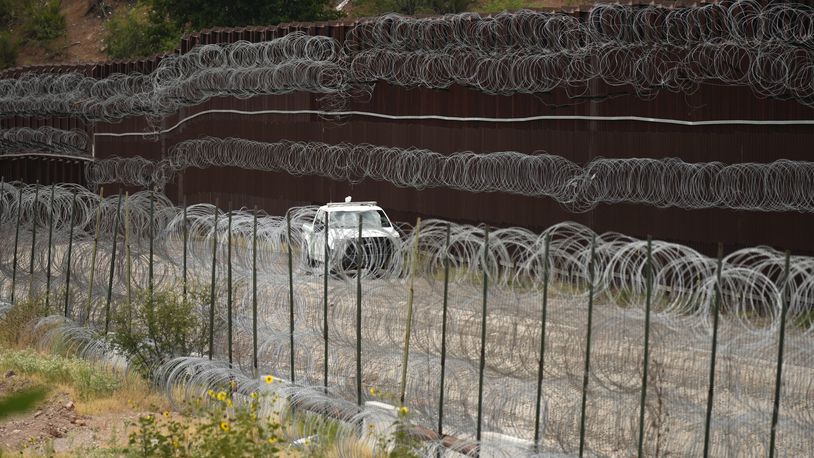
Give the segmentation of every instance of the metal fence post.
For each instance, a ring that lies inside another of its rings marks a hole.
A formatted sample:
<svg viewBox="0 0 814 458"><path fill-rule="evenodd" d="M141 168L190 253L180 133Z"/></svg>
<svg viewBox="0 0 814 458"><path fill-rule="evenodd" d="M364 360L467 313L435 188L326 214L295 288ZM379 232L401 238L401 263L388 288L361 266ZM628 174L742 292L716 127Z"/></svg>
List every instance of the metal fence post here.
<svg viewBox="0 0 814 458"><path fill-rule="evenodd" d="M105 308L105 334L107 334L109 330L110 320L110 311L112 296L113 281L115 272L115 263L117 247L117 236L119 231L121 202L121 195L119 191L117 202L117 208L116 213L114 216L114 225L112 237L112 244L110 268L109 275L108 290Z"/></svg>
<svg viewBox="0 0 814 458"><path fill-rule="evenodd" d="M125 192L125 238L124 243L126 267L126 283L127 305L127 311L128 315L127 320L128 331L132 329L132 264L130 242L130 232L129 193Z"/></svg>
<svg viewBox="0 0 814 458"><path fill-rule="evenodd" d="M45 305L47 311L50 304L51 269L51 265L53 236L53 228L54 198L55 186L52 182L49 203L49 210L48 223L49 229L46 268L46 294Z"/></svg>
<svg viewBox="0 0 814 458"><path fill-rule="evenodd" d="M70 222L68 242L66 277L65 289L64 310L64 315L67 319L69 315L70 282L71 274L71 262L73 241L75 212L76 204L77 190L74 190L73 193L70 218Z"/></svg>
<svg viewBox="0 0 814 458"><path fill-rule="evenodd" d="M769 454L769 458L774 458L775 454L777 425L778 423L782 381L782 372L784 352L784 344L786 317L790 299L790 252L786 250L785 257L785 273L781 314L781 322L779 332L777 366L774 395Z"/></svg>
<svg viewBox="0 0 814 458"><path fill-rule="evenodd" d="M643 365L642 386L640 400L638 450L638 457L643 457L644 426L645 408L648 378L649 358L649 340L652 294L653 271L652 262L652 240L648 234L647 242L645 274L646 288L645 319L643 359Z"/></svg>
<svg viewBox="0 0 814 458"><path fill-rule="evenodd" d="M584 453L586 422L587 391L590 369L590 358L592 327L592 321L594 294L594 271L596 244L596 234L593 234L592 238L588 268L589 286L588 311L587 322L586 345L585 361L582 385L581 413L579 443L579 456L582 457Z"/></svg>
<svg viewBox="0 0 814 458"><path fill-rule="evenodd" d="M715 375L715 370L717 350L717 339L719 319L721 294L721 282L723 255L723 243L718 243L718 257L714 298L713 311L713 331L711 349L710 366L708 392L705 422L705 431L703 455L705 458L709 456L710 438L710 431L713 403Z"/></svg>
<svg viewBox="0 0 814 458"><path fill-rule="evenodd" d="M28 293L29 301L33 301L34 287L34 262L36 245L37 223L37 214L36 210L39 198L39 181L37 181L35 189L35 197L32 206L32 236L29 275L29 289Z"/></svg>
<svg viewBox="0 0 814 458"><path fill-rule="evenodd" d="M17 219L16 223L14 247L12 271L12 284L10 302L14 305L15 298L16 284L17 262L18 258L17 253L18 253L19 231L21 223L22 205L22 189L18 189L18 196Z"/></svg>
<svg viewBox="0 0 814 458"><path fill-rule="evenodd" d="M5 178L3 175L0 179L0 201L4 201L3 195L5 194ZM3 203L0 203L0 227L2 227L3 207L4 207ZM2 298L2 292L4 281L3 279L0 283L0 298Z"/></svg>
<svg viewBox="0 0 814 458"><path fill-rule="evenodd" d="M0 201L4 201L3 195L5 194L5 178L3 175L0 179ZM4 207L3 203L0 203L0 227L2 227L3 206ZM0 283L0 298L2 298L2 292L4 281L3 279Z"/></svg>
<svg viewBox="0 0 814 458"><path fill-rule="evenodd" d="M148 300L151 304L153 302L154 288L154 230L155 226L154 215L154 195L153 190L149 190L149 243L148 276Z"/></svg>
<svg viewBox="0 0 814 458"><path fill-rule="evenodd" d="M187 208L186 201L184 198L183 207L183 229L182 233L183 239L182 271L182 294L185 301L187 298L187 279L188 233L188 229Z"/></svg>
<svg viewBox="0 0 814 458"><path fill-rule="evenodd" d="M482 259L483 285L482 315L481 330L481 342L479 366L478 399L476 437L479 448L482 435L483 397L483 385L485 366L485 357L487 310L488 286L488 266L487 259L489 243L489 230L487 227L484 232L484 242Z"/></svg>
<svg viewBox="0 0 814 458"><path fill-rule="evenodd" d="M362 217L359 216L357 245L356 250L356 265L357 269L356 284L356 377L357 399L357 405L362 406L362 375L361 358L362 336L361 328L362 324L361 293L361 277L362 271L361 267L362 261Z"/></svg>
<svg viewBox="0 0 814 458"><path fill-rule="evenodd" d="M80 313L80 324L84 324L85 320L90 318L93 294L93 289L95 270L95 264L97 255L101 216L101 208L104 200L103 199L104 188L100 186L100 199L96 211L96 222L94 239L93 244L91 264L90 268L89 287L86 309Z"/></svg>
<svg viewBox="0 0 814 458"><path fill-rule="evenodd" d="M446 229L444 260L444 283L443 294L442 317L442 335L440 361L441 368L440 381L439 406L438 431L439 438L443 438L443 413L445 390L446 341L447 325L448 301L449 271L450 257L450 239L451 225L447 222Z"/></svg>
<svg viewBox="0 0 814 458"><path fill-rule="evenodd" d="M233 365L233 322L232 283L232 210L231 212L232 204L230 201L229 205L228 222L227 251L227 329L228 351L228 359L230 367Z"/></svg>
<svg viewBox="0 0 814 458"><path fill-rule="evenodd" d="M286 213L287 234L288 256L288 270L289 292L289 326L290 348L290 379L292 384L295 383L295 358L294 335L294 301L293 278L293 253L291 231L291 225L290 208Z"/></svg>
<svg viewBox="0 0 814 458"><path fill-rule="evenodd" d="M328 286L329 264L328 226L328 212L325 212L325 218L323 244L323 333L324 343L323 382L326 392L328 385L329 354L328 317Z"/></svg>
<svg viewBox="0 0 814 458"><path fill-rule="evenodd" d="M209 347L208 356L209 360L213 360L214 346L214 314L215 302L216 280L217 242L218 218L218 201L216 198L214 209L213 244L212 259L211 280L209 318Z"/></svg>
<svg viewBox="0 0 814 458"><path fill-rule="evenodd" d="M412 328L413 312L414 293L415 273L418 267L419 243L421 220L419 217L416 222L415 231L414 244L412 252L412 256L407 305L407 312L404 345L402 360L402 370L400 388L400 403L404 407L406 394L407 367L409 362L410 340Z"/></svg>
<svg viewBox="0 0 814 458"><path fill-rule="evenodd" d="M257 375L258 371L258 322L257 279L257 218L258 210L256 205L254 211L253 225L252 248L252 326L253 364L254 374Z"/></svg>
<svg viewBox="0 0 814 458"><path fill-rule="evenodd" d="M546 234L544 238L543 281L542 313L541 320L540 353L539 359L537 385L535 408L535 431L534 438L535 450L539 452L540 432L540 425L542 394L542 385L544 374L545 348L548 297L549 275L549 258L550 234Z"/></svg>

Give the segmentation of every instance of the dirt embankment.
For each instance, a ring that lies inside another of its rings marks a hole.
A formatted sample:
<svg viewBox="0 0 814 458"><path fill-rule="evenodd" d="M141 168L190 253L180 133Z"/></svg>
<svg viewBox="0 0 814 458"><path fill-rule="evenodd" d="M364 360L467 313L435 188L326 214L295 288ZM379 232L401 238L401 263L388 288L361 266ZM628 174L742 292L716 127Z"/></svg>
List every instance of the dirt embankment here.
<svg viewBox="0 0 814 458"><path fill-rule="evenodd" d="M121 446L126 439L128 426L137 422L138 414L134 412L130 415L102 413L90 415L77 414L75 401L66 390L56 389L50 392L45 399L31 411L3 419L0 423L0 452L22 452L29 451L37 455L71 454L103 446L109 446L113 442ZM0 398L15 392L33 387L37 383L30 378L8 371L0 377Z"/></svg>

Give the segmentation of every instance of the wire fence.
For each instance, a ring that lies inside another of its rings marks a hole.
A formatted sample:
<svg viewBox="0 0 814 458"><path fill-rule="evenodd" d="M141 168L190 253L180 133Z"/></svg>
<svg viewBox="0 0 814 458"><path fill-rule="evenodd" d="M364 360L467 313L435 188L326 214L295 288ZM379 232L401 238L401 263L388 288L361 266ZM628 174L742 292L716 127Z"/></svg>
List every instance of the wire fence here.
<svg viewBox="0 0 814 458"><path fill-rule="evenodd" d="M338 421L342 434L359 437L361 423L375 424L386 404L409 407L412 435L422 438L424 454L459 453L487 456L548 454L585 455L805 455L812 447L814 260L757 246L710 259L685 246L610 233L598 234L576 223L561 223L537 234L521 228L474 227L433 220L398 225L398 237L381 237L381 228L319 221L316 207L293 208L284 216L271 216L255 209L226 212L205 204L177 207L160 193L102 196L75 185L0 184L0 296L11 304L44 297L52 330L46 335L68 337L89 357L122 358L110 342L111 318L125 304L168 290L189 296L206 327L203 351L167 360L152 373L171 396L198 396L229 381L244 396L260 388L277 392L290 409L317 414L297 435L306 436L321 423ZM263 386L262 374L273 374L279 382Z"/></svg>

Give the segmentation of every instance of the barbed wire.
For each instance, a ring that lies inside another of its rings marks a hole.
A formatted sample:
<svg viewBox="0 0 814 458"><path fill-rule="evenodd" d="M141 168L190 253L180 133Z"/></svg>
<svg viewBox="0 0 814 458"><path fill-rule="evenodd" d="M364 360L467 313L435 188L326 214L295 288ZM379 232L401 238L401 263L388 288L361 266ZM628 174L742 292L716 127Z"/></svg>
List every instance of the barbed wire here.
<svg viewBox="0 0 814 458"><path fill-rule="evenodd" d="M25 74L18 78L0 80L0 116L74 116L93 121L113 122L129 116L164 117L175 112L182 107L195 105L216 96L232 96L238 98L303 91L327 94L345 91L348 85L346 75L337 62L338 43L331 38L307 35L297 32L267 42L253 43L242 41L226 45L206 45L197 47L182 55L167 57L161 61L155 71L149 74L113 74L106 78L96 79L76 73L60 74Z"/></svg>
<svg viewBox="0 0 814 458"><path fill-rule="evenodd" d="M350 31L342 49L354 81L385 82L399 86L441 88L456 84L493 94L538 93L564 87L573 96L589 92L588 82L600 80L609 85L630 87L641 98L651 98L662 90L691 93L704 83L747 86L759 97L792 98L810 106L814 92L812 81L812 38L814 34L814 10L806 6L786 3L767 3L748 0L716 3L689 8L643 7L614 4L596 4L584 19L562 13L522 11L485 17L472 13L418 19L394 15L384 16L359 25Z"/></svg>
<svg viewBox="0 0 814 458"><path fill-rule="evenodd" d="M84 131L76 129L72 130L65 130L57 129L47 126L35 129L26 127L14 128L0 130L0 154L35 153L59 153L84 157L90 157L88 148L89 142L89 137Z"/></svg>
<svg viewBox="0 0 814 458"><path fill-rule="evenodd" d="M723 208L766 211L814 212L814 162L779 160L769 163L724 164L719 162L688 163L676 158L653 159L645 158L616 159L598 158L582 166L560 156L547 154L527 154L511 151L479 154L470 152L443 154L424 149L376 146L367 144L335 144L286 141L267 143L238 138L207 138L180 142L170 150L167 159L172 169L179 171L187 168L236 167L251 170L284 172L294 176L319 176L345 182L358 183L367 179L386 182L396 186L420 189L443 187L471 192L501 192L537 197L550 197L573 211L587 211L599 204L636 203L659 207L700 208ZM106 177L102 181L114 181L113 177Z"/></svg>
<svg viewBox="0 0 814 458"><path fill-rule="evenodd" d="M129 116L163 117L218 96L242 98L299 91L322 94L325 105L339 109L354 95L369 95L380 82L409 87L445 88L457 84L491 94L542 93L563 87L571 96L589 93L589 82L600 81L608 85L630 87L640 98L651 98L663 90L692 94L703 84L749 87L757 97L789 99L814 107L814 9L804 5L743 0L683 8L597 4L584 19L565 13L523 11L486 16L471 13L416 19L391 14L355 25L342 44L330 37L310 36L297 32L266 42L198 46L185 54L164 58L152 74L114 74L99 80L78 74L25 74L17 78L0 80L0 116L76 116L87 120L113 122Z"/></svg>
<svg viewBox="0 0 814 458"><path fill-rule="evenodd" d="M712 438L713 450L747 453L768 448L767 406L772 403L779 328L785 323L787 339L777 449L795 455L811 448L813 366L811 309L814 304L814 257L792 256L787 274L783 254L768 247L743 248L724 257L718 286L716 261L688 247L660 241L652 241L652 276L648 275L647 242L617 233L598 234L577 223L560 223L538 234L523 228L490 229L487 245L484 228L428 219L418 229L400 223L400 238L357 251L353 235L334 236L329 251L341 257L358 253L362 262L361 328L363 401L380 400L371 390L394 394L398 388L410 277L415 279L412 339L406 393L412 422L435 428L440 388L441 306L444 302L444 266L449 262L445 404L445 430L471 444L476 418L480 338L483 300L488 303L483 412L484 430L528 440L532 435L539 359L542 288L548 283L546 370L543 385L543 453L574 453L577 444L589 295L594 295L592 355L588 399L587 450L600 454L635 450L647 289L651 286L651 371L646 439L650 452L695 454L703 431L710 344L716 307L720 312L716 398ZM253 300L258 297L258 342L260 369L282 381L267 387L298 408L353 422L376 415L374 406L356 408L356 272L331 264L329 277L322 276L324 265L307 262L310 239L303 226L315 222L316 206L290 209L291 237L286 217L257 213L257 250L253 249L255 212L244 210L225 212L205 203L178 209L162 194L141 192L128 196L99 196L75 185L50 187L7 182L0 190L0 264L2 295L8 297L14 256L17 261L17 297L43 293L48 247L43 241L53 217L52 294L63 294L68 234L73 230L70 316L82 321L85 327L69 324L61 331L92 355L111 351L87 329L100 329L104 318L114 233L121 253L128 247L132 255L116 257L112 294L112 313L127 300L128 287L145 292L152 271L156 291L188 291L202 317L208 314L213 262L215 258L215 323L227 323L228 219L232 230L231 255L235 361L231 367L225 362L226 334L221 324L216 329L213 362L188 354L157 369L158 380L168 393L197 395L235 379L238 393L247 394L266 384L252 375L251 341ZM328 308L329 389L323 387L324 308ZM291 384L289 315L293 307L296 384ZM517 455L518 446L491 442L499 454ZM147 246L152 233L155 260L151 269ZM256 257L257 290L251 289ZM485 298L482 283L485 276L490 284ZM27 274L32 254L34 277ZM293 286L293 303L289 301L289 280ZM293 259L291 274L288 269L289 248ZM388 255L393 262L373 262ZM39 231L32 248L34 224Z"/></svg>

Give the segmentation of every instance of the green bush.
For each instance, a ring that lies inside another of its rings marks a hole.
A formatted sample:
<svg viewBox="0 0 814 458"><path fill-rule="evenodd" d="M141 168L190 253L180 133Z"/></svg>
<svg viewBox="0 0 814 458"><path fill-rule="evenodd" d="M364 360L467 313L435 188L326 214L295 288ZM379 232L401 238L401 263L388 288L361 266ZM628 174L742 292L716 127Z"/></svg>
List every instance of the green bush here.
<svg viewBox="0 0 814 458"><path fill-rule="evenodd" d="M212 394L213 400L218 399L207 409L204 421L179 421L170 417L168 412L164 413L165 418L159 421L154 415L140 416L137 430L129 435L129 445L124 452L124 456L143 457L247 457L277 456L279 449L280 424L268 419L258 418L259 401L254 397L247 406L235 406L226 391L216 395Z"/></svg>
<svg viewBox="0 0 814 458"><path fill-rule="evenodd" d="M37 40L50 40L64 35L66 28L65 19L60 10L61 4L61 0L49 0L45 2L33 2L29 5L24 26L27 36Z"/></svg>
<svg viewBox="0 0 814 458"><path fill-rule="evenodd" d="M428 5L433 11L439 14L456 13L466 12L476 2L473 0L429 0Z"/></svg>
<svg viewBox="0 0 814 458"><path fill-rule="evenodd" d="M31 300L21 300L11 307L0 318L0 346L9 347L17 347L24 346L30 343L33 337L31 333L31 328L37 319L47 315L47 310L43 298Z"/></svg>
<svg viewBox="0 0 814 458"><path fill-rule="evenodd" d="M178 45L181 35L180 31L168 21L150 17L146 5L139 5L131 9L124 8L106 23L106 34L105 38L106 52L110 57L117 59L145 57L173 50Z"/></svg>
<svg viewBox="0 0 814 458"><path fill-rule="evenodd" d="M9 32L0 32L0 69L3 69L15 66L19 47L19 43Z"/></svg>
<svg viewBox="0 0 814 458"><path fill-rule="evenodd" d="M31 349L17 351L0 351L0 370L12 370L18 373L23 374L40 376L50 383L60 383L70 385L76 388L81 399L90 399L109 396L121 386L120 378L111 372L103 370L97 365L79 358L54 355L42 355Z"/></svg>
<svg viewBox="0 0 814 458"><path fill-rule="evenodd" d="M137 298L132 305L121 303L113 317L111 341L117 349L124 353L141 373L148 378L153 368L173 357L195 354L203 354L208 344L208 321L201 316L200 312L204 294L189 294L190 299L186 300L179 294L172 291L154 293L152 300L144 294Z"/></svg>
<svg viewBox="0 0 814 458"><path fill-rule="evenodd" d="M19 14L20 8L20 4L19 0L0 0L0 26L7 27L14 22Z"/></svg>
<svg viewBox="0 0 814 458"><path fill-rule="evenodd" d="M507 11L514 11L519 10L526 6L524 0L487 0L479 9L480 12L492 14Z"/></svg>

